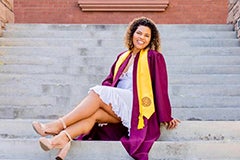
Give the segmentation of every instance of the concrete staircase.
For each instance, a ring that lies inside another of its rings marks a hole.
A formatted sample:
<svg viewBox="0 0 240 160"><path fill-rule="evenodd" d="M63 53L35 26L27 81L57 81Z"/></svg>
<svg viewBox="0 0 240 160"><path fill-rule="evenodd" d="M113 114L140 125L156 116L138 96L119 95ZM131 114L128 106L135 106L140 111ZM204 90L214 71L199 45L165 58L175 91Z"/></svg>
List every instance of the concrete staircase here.
<svg viewBox="0 0 240 160"><path fill-rule="evenodd" d="M88 88L96 84L100 84L101 80L108 74L110 66L118 53L124 50L123 43L123 36L127 25L102 25L26 24L8 24L3 36L0 40L0 160L18 160L53 159L57 151L43 152L37 142L38 137L30 126L33 120L47 121L57 118L72 109L86 95ZM197 160L201 159L208 160L235 160L240 159L240 44L236 37L231 25L158 25L161 35L163 52L167 63L169 78L169 92L173 109L173 116L183 120L177 130L167 131L162 127L162 136L154 145L150 153L150 160ZM119 142L80 141L74 143L66 160L120 160L126 160L131 159Z"/></svg>

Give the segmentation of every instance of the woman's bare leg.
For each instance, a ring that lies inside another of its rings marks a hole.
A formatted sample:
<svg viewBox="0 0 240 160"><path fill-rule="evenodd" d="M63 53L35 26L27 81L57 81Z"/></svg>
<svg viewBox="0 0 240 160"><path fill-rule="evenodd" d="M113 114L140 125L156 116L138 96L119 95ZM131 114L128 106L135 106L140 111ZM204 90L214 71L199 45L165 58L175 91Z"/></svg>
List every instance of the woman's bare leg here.
<svg viewBox="0 0 240 160"><path fill-rule="evenodd" d="M117 123L121 122L120 118L117 118L112 116L102 109L99 109L91 116L85 119L79 121L70 126L65 129L68 134L73 138L75 138L80 135L88 134L91 130L96 122L99 123ZM68 137L64 134L60 133L59 135L55 136L54 137L51 141L53 146L63 145L67 143L69 141Z"/></svg>
<svg viewBox="0 0 240 160"><path fill-rule="evenodd" d="M68 127L66 130L71 136L75 138L77 136L84 134L88 134L93 127L95 123L117 123L121 122L121 119L119 118L113 117L113 116L109 114L105 111L101 109L100 108L97 112L90 117L86 119L79 121L76 123Z"/></svg>
<svg viewBox="0 0 240 160"><path fill-rule="evenodd" d="M64 116L62 117L67 126L68 126L77 122L83 119L85 119L91 116L96 113L96 111L100 109L100 108L107 112L109 114L116 118L118 118L116 114L112 111L112 107L111 106L106 104L100 99L99 95L94 92L95 91L90 91L88 95L83 99L79 105L70 112Z"/></svg>
<svg viewBox="0 0 240 160"><path fill-rule="evenodd" d="M101 100L98 94L97 95L94 91L90 91L89 93L74 109L64 116L62 118L66 125L67 126L69 126L81 120L86 119L96 113L97 110L101 109L113 117L117 119L119 119L116 114L112 111L112 107L109 105L108 105ZM48 130L62 130L63 128L62 124L57 121L58 120L50 122L46 124L45 125L46 129L51 128ZM52 129L55 128L57 129Z"/></svg>

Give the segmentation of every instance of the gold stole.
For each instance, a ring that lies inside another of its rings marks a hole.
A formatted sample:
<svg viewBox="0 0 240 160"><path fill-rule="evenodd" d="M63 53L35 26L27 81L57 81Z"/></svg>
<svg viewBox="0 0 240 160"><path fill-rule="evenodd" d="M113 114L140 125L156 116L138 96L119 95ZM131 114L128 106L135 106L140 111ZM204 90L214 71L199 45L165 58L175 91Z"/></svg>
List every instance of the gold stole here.
<svg viewBox="0 0 240 160"><path fill-rule="evenodd" d="M138 129L142 129L144 126L144 118L142 117L146 117L148 120L155 111L154 101L152 87L150 72L148 62L148 49L142 49L140 53L138 62L137 67L137 89L139 105L139 110L138 125ZM121 55L116 63L114 70L114 80L115 78L121 64L125 61L127 57L131 52L132 51L127 51Z"/></svg>

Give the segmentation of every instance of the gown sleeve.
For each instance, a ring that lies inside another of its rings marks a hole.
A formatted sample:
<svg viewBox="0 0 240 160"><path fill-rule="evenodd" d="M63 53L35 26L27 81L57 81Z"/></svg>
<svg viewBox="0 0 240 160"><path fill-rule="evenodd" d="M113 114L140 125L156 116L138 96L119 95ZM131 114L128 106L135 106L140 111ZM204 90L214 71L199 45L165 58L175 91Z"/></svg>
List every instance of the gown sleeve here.
<svg viewBox="0 0 240 160"><path fill-rule="evenodd" d="M102 81L102 85L105 86L112 86L114 74L114 69L117 61L121 54L120 55L119 54L117 58L111 67L110 70L110 72L106 78Z"/></svg>
<svg viewBox="0 0 240 160"><path fill-rule="evenodd" d="M168 93L168 78L166 64L164 58L162 54L155 51L151 51L153 52L149 54L150 67L152 80L153 93L154 93L155 108L159 124L162 122L168 122L172 120L173 119L171 115L171 106Z"/></svg>
<svg viewBox="0 0 240 160"><path fill-rule="evenodd" d="M130 56L131 58L130 53L128 56L125 61L121 65L116 75L115 79L112 78L114 78L114 74L115 66L120 56L124 53L126 52L124 52L120 53L117 57L117 58L111 67L109 75L103 80L102 85L107 86L117 87L116 86L119 80L119 77L123 71L127 64L127 61L128 63Z"/></svg>
<svg viewBox="0 0 240 160"><path fill-rule="evenodd" d="M115 63L114 63L111 68L109 75L103 80L102 85L105 86L111 86L113 82L114 70Z"/></svg>

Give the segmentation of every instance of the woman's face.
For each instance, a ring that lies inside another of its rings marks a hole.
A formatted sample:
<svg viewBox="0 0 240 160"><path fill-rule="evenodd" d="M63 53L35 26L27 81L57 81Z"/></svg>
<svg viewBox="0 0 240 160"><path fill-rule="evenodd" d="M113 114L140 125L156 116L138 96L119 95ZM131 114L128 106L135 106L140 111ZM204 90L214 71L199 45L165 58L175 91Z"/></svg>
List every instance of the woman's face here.
<svg viewBox="0 0 240 160"><path fill-rule="evenodd" d="M133 37L134 50L140 50L145 48L149 45L151 38L151 29L149 27L140 25L141 26L138 26L137 30L134 32Z"/></svg>

